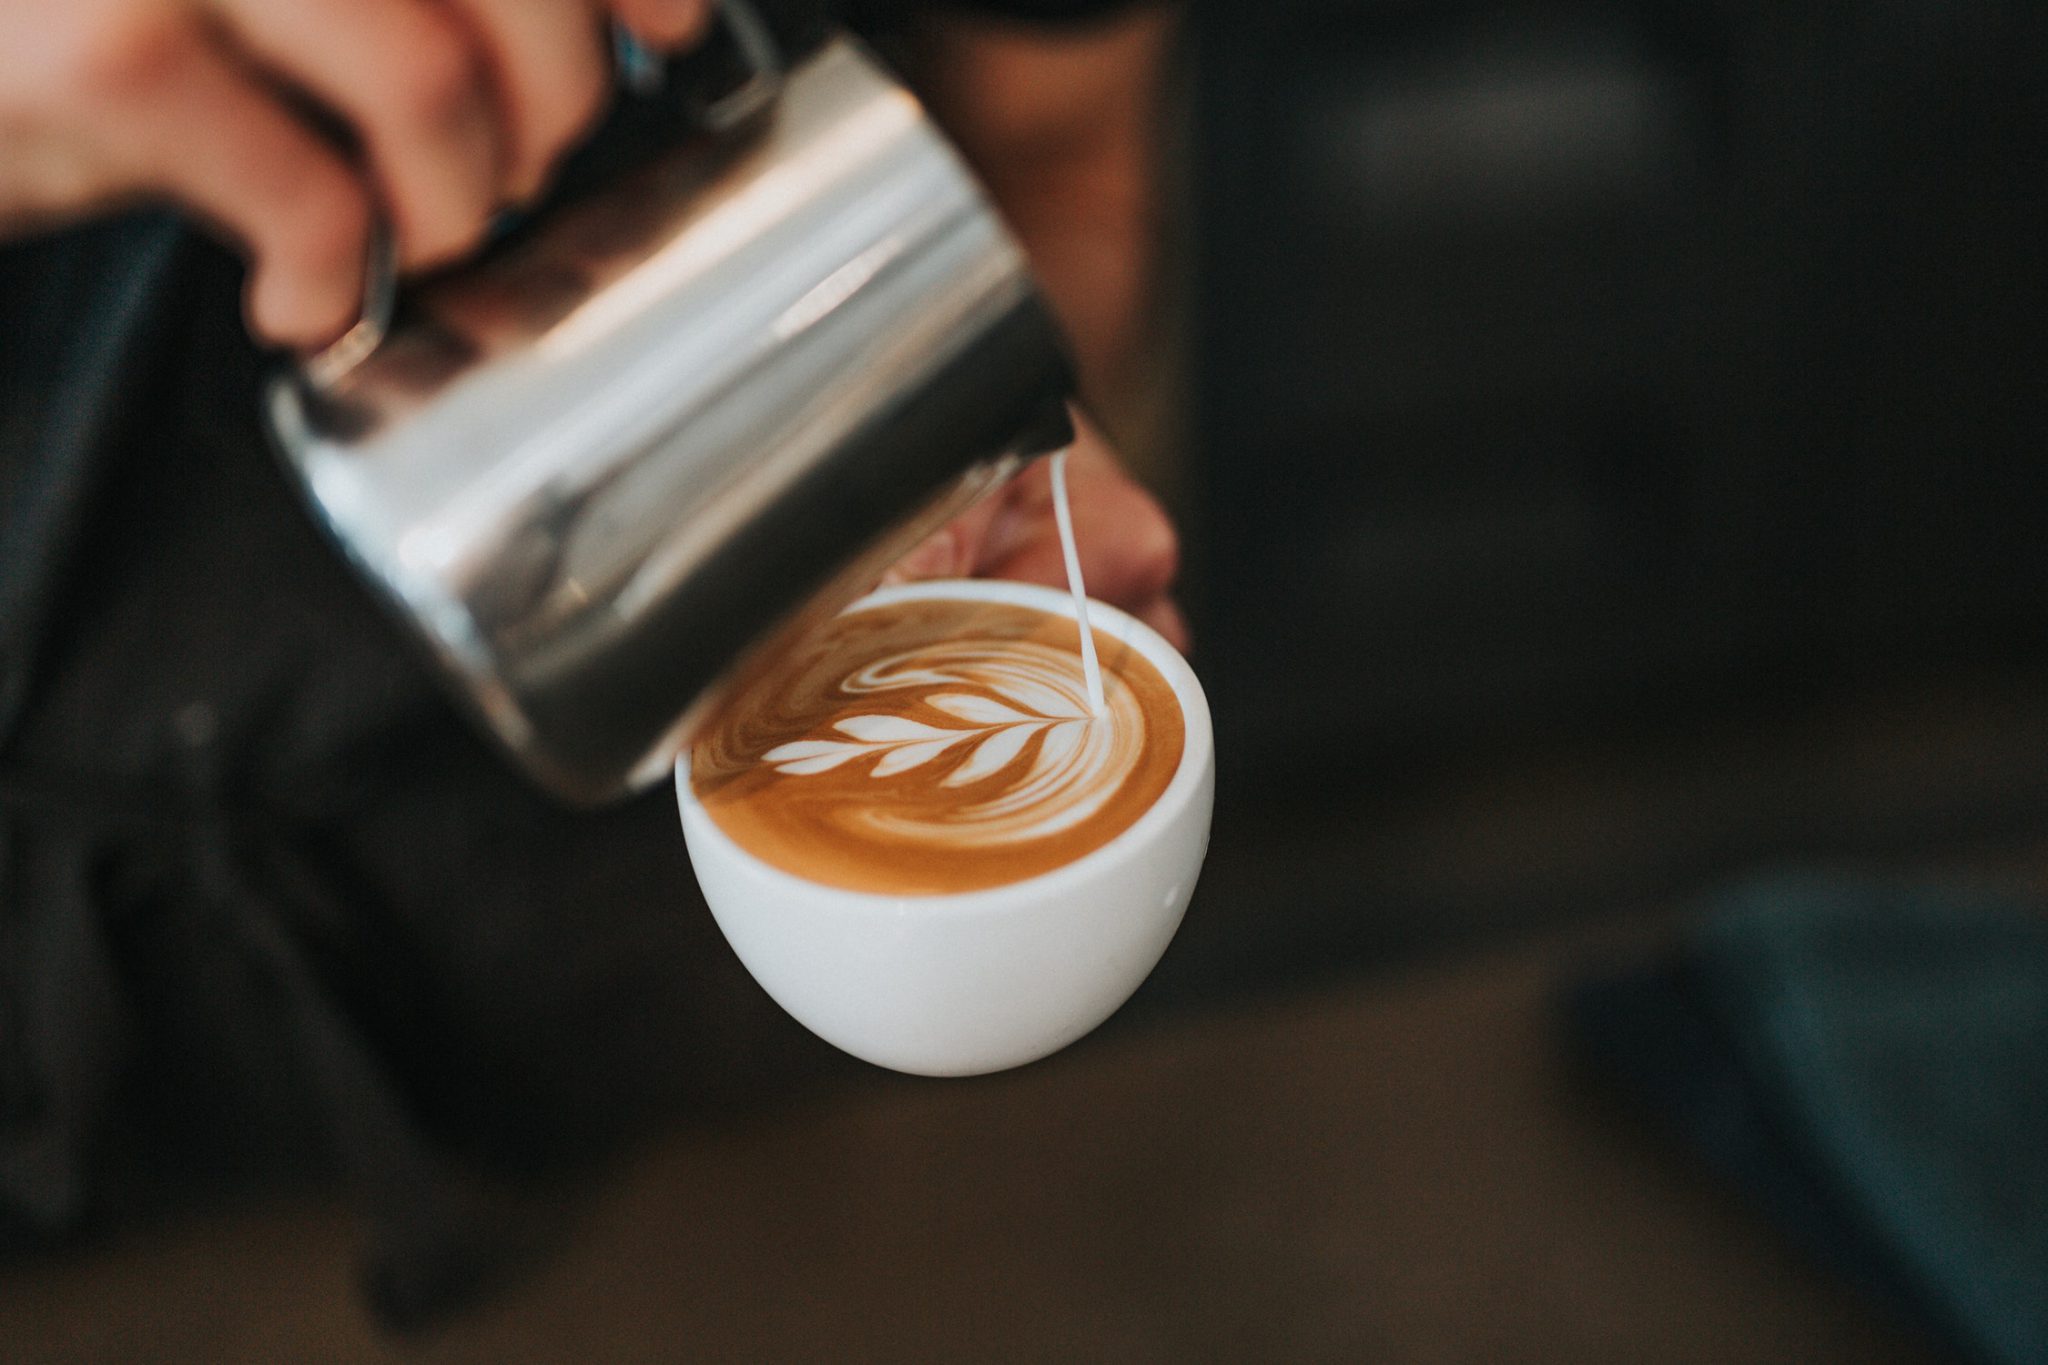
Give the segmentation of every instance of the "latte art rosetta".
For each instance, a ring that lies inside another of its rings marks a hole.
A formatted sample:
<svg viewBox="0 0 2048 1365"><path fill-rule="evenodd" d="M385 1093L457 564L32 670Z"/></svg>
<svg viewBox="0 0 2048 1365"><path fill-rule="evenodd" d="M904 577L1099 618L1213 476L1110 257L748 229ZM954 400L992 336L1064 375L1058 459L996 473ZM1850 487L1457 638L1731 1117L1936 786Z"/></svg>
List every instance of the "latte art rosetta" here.
<svg viewBox="0 0 2048 1365"><path fill-rule="evenodd" d="M840 619L805 657L751 683L693 751L693 782L712 819L750 851L803 876L862 889L935 891L996 884L1044 871L1084 854L1126 828L1161 792L1179 760L1183 727L1165 680L1134 649L1098 638L1105 661L1105 710L1090 716L1073 621L1031 609L978 601L929 600L864 611Z"/></svg>
<svg viewBox="0 0 2048 1365"><path fill-rule="evenodd" d="M882 832L976 844L1026 841L1068 830L1099 810L1130 766L1144 723L1128 687L1109 689L1107 714L1091 719L1071 653L1020 641L999 657L972 643L949 642L864 667L842 685L851 697L919 689L926 704L951 722L934 725L887 713L855 714L832 726L843 739L800 740L771 749L762 759L786 775L809 775L873 756L866 775L878 780L953 756L958 759L938 782L941 788L992 787L990 796L927 814L897 811L884 804L849 813Z"/></svg>

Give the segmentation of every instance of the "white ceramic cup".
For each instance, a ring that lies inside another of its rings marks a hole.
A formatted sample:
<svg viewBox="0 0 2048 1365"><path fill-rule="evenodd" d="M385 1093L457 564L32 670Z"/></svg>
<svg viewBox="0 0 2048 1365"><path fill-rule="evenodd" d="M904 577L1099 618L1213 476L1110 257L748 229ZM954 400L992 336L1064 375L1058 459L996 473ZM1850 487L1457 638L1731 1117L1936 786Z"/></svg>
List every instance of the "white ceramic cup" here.
<svg viewBox="0 0 2048 1365"><path fill-rule="evenodd" d="M1090 620L1099 635L1132 645L1159 670L1180 703L1186 736L1179 766L1156 803L1112 841L1069 864L1025 880L957 894L886 895L828 886L776 868L738 846L708 815L692 791L687 751L676 766L683 829L695 872L715 919L743 964L784 1009L820 1037L859 1058L900 1071L943 1076L978 1074L1021 1065L1054 1052L1088 1033L1128 999L1158 961L1181 921L1207 848L1214 788L1213 742L1207 701L1193 672L1173 647L1143 623L1105 604L1089 603ZM847 610L944 597L1010 603L1073 618L1072 595L1060 590L1011 582L952 580L882 588Z"/></svg>

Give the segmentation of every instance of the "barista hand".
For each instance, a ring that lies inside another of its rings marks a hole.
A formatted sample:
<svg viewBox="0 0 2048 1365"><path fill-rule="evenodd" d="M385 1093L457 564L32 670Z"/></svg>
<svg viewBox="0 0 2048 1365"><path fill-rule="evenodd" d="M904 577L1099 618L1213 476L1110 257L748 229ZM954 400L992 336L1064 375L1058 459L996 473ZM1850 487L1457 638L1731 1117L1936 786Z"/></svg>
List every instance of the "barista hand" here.
<svg viewBox="0 0 2048 1365"><path fill-rule="evenodd" d="M1076 413L1077 437L1066 472L1077 550L1089 595L1121 608L1149 624L1181 650L1189 646L1188 630L1171 592L1180 554L1174 526L1157 500L1123 470L1099 431ZM1003 488L923 542L892 569L884 581L896 582L955 576L997 577L1064 587L1067 581L1051 500L1050 461L1040 459Z"/></svg>
<svg viewBox="0 0 2048 1365"><path fill-rule="evenodd" d="M1142 360L1153 244L1159 234L1159 100L1172 47L1175 8L1142 0L1111 18L1081 27L1052 30L972 17L964 10L925 15L912 32L912 68L934 110L983 176L1023 243L1076 352L1084 393L1106 398L1129 386ZM1132 612L1184 649L1188 631L1170 592L1179 559L1176 533L1160 504L1122 469L1098 430L1077 420L1078 438L1067 472L1079 557L1090 594ZM1066 578L1050 503L1050 462L1040 461L1006 488L913 551L889 576L894 579L976 574L1064 585Z"/></svg>
<svg viewBox="0 0 2048 1365"><path fill-rule="evenodd" d="M607 16L664 49L691 43L704 26L711 0L5 0L0 5L0 231L78 217L125 201L167 197L212 223L242 246L252 263L245 305L253 328L271 341L312 347L344 330L357 312L372 217L387 215L405 268L429 266L459 256L478 240L497 209L535 194L556 159L598 113L609 84Z"/></svg>

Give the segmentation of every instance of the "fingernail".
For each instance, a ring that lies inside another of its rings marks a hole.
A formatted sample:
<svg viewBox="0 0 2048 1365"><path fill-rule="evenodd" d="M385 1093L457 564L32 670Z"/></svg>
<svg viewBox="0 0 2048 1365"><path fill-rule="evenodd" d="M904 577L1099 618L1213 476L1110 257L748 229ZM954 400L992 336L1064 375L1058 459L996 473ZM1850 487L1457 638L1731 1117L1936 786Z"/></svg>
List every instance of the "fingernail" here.
<svg viewBox="0 0 2048 1365"><path fill-rule="evenodd" d="M522 214L531 208L540 195L547 178L547 167L536 159L529 158L513 166L506 179L497 214L501 220L508 215Z"/></svg>
<svg viewBox="0 0 2048 1365"><path fill-rule="evenodd" d="M953 576L958 571L956 538L949 529L935 534L899 560L889 573L898 581L912 581Z"/></svg>
<svg viewBox="0 0 2048 1365"><path fill-rule="evenodd" d="M243 304L245 322L253 336L263 345L309 354L330 343L350 324L347 320L325 327L309 323L308 318L318 314L317 305L308 302L303 290L291 279L274 276L266 277L259 273L246 288Z"/></svg>
<svg viewBox="0 0 2048 1365"><path fill-rule="evenodd" d="M646 49L667 53L675 52L699 36L707 20L709 7L691 0L680 1L644 10L634 31L622 35L624 40L619 44L622 72L630 78L637 63L648 61L651 55Z"/></svg>
<svg viewBox="0 0 2048 1365"><path fill-rule="evenodd" d="M990 523L983 536L980 554L981 564L999 567L1020 552L1051 523L1050 512L1040 508L1038 516L1012 502L1003 508Z"/></svg>

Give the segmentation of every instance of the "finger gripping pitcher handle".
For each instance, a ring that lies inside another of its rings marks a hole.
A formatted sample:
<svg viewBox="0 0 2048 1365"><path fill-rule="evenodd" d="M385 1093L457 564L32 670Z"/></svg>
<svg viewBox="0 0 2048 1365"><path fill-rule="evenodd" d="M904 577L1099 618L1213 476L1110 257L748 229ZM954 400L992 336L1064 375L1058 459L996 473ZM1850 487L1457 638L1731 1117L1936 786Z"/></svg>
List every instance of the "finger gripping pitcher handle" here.
<svg viewBox="0 0 2048 1365"><path fill-rule="evenodd" d="M724 133L745 126L779 98L786 78L781 49L767 23L748 0L720 0L713 17L724 25L744 73L738 85L714 98L691 104L692 122L709 132ZM387 222L378 222L368 246L360 316L341 337L301 362L302 377L315 391L332 389L373 354L389 335L396 309L399 280L395 240ZM668 80L668 65L621 28L616 30L615 82L618 88L634 95L653 94Z"/></svg>

